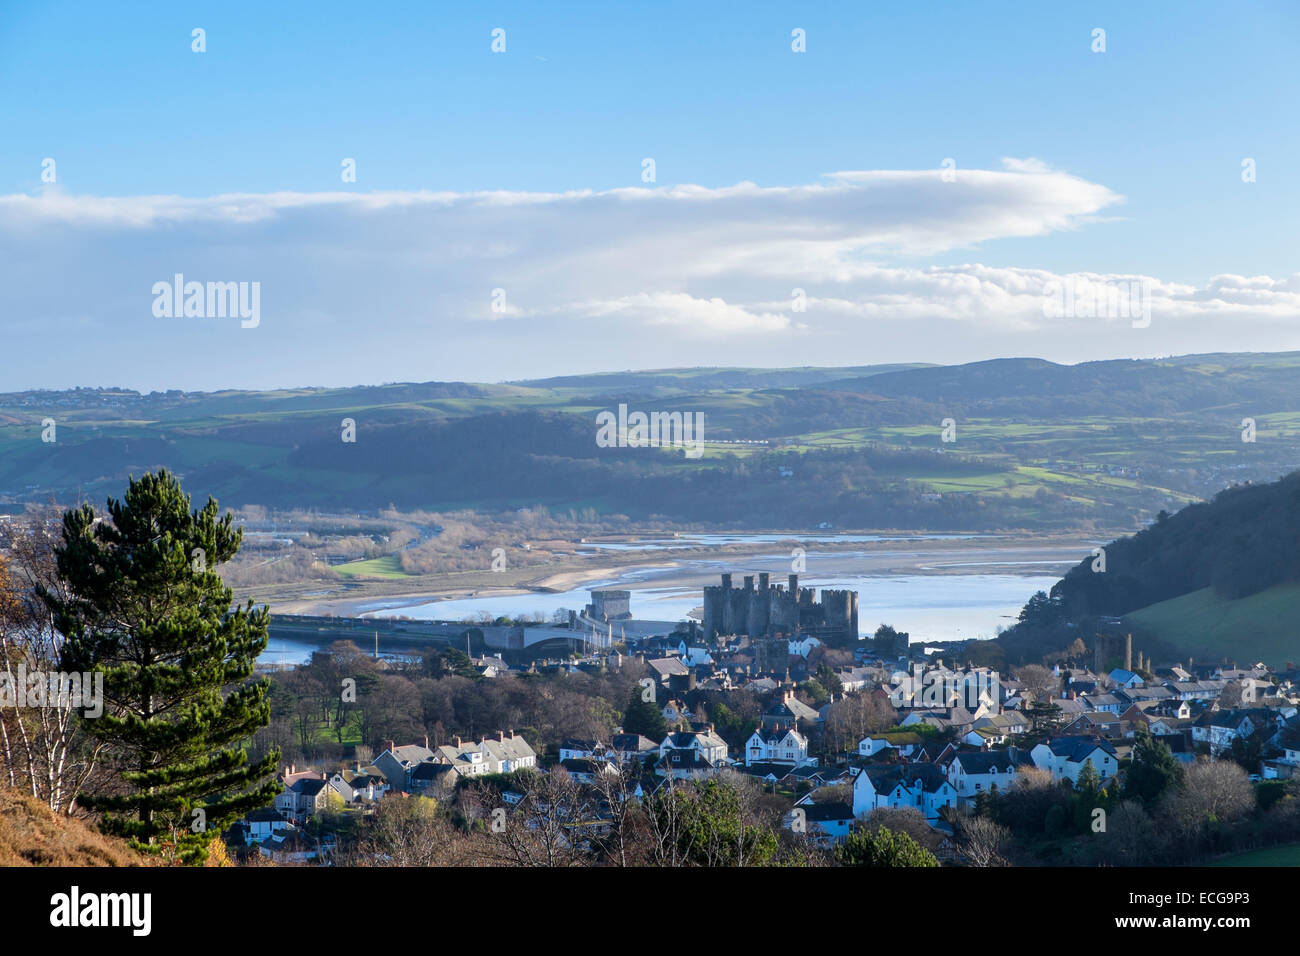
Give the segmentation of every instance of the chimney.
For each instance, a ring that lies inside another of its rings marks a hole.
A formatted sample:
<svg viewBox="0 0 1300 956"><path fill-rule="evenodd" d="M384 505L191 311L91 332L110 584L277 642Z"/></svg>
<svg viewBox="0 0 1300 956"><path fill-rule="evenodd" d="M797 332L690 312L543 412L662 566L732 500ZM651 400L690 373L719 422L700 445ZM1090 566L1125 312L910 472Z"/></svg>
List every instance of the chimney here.
<svg viewBox="0 0 1300 956"><path fill-rule="evenodd" d="M392 739L385 741L386 749L391 752L395 751L395 743Z"/></svg>
<svg viewBox="0 0 1300 956"><path fill-rule="evenodd" d="M426 750L430 749L429 744L430 743L429 736L426 734L423 738L423 746Z"/></svg>
<svg viewBox="0 0 1300 956"><path fill-rule="evenodd" d="M453 738L455 747L459 750L462 746L462 742L461 737L458 735Z"/></svg>

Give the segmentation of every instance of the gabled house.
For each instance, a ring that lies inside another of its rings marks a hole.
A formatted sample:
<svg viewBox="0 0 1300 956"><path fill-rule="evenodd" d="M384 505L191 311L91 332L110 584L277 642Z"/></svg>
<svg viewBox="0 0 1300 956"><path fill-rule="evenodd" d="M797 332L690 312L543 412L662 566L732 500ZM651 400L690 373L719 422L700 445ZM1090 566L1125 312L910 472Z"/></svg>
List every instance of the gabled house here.
<svg viewBox="0 0 1300 956"><path fill-rule="evenodd" d="M923 746L924 742L922 735L913 731L896 731L868 735L859 741L857 752L861 757L870 757L888 748L896 749L902 756L911 757Z"/></svg>
<svg viewBox="0 0 1300 956"><path fill-rule="evenodd" d="M1277 761L1291 766L1300 767L1300 728L1294 728L1288 727L1279 732L1274 744L1282 751L1282 755Z"/></svg>
<svg viewBox="0 0 1300 956"><path fill-rule="evenodd" d="M650 739L638 734L632 734L616 731L611 738L611 751L620 762L644 761L649 754L657 754L659 745Z"/></svg>
<svg viewBox="0 0 1300 956"><path fill-rule="evenodd" d="M488 758L486 750L476 742L463 742L458 735L451 743L438 747L430 761L434 763L444 765L451 768L461 777L474 777L486 775L494 772Z"/></svg>
<svg viewBox="0 0 1300 956"><path fill-rule="evenodd" d="M563 768L575 782L583 784L593 784L600 778L618 774L618 768L612 759L606 756L582 758L571 758L560 762L559 766Z"/></svg>
<svg viewBox="0 0 1300 956"><path fill-rule="evenodd" d="M863 767L853 781L853 809L855 817L861 817L880 807L900 808L909 807L917 809L930 821L938 820L943 807L956 808L958 799L957 792L948 781L942 769L932 764L897 764L893 765Z"/></svg>
<svg viewBox="0 0 1300 956"><path fill-rule="evenodd" d="M992 729L1004 737L1023 734L1029 731L1031 727L1031 722L1022 712L1015 710L1007 710L1000 714L994 714L978 717L972 724L973 730Z"/></svg>
<svg viewBox="0 0 1300 956"><path fill-rule="evenodd" d="M434 759L434 752L428 747L429 739L425 737L422 745L396 746L393 740L387 741L386 749L373 761L374 766L383 774L392 789L403 791L407 790L410 772L420 763Z"/></svg>
<svg viewBox="0 0 1300 956"><path fill-rule="evenodd" d="M1106 711L1093 711L1082 714L1070 721L1063 723L1059 732L1060 736L1086 736L1095 734L1109 739L1132 737L1135 731L1135 721L1118 714Z"/></svg>
<svg viewBox="0 0 1300 956"><path fill-rule="evenodd" d="M655 767L656 773L680 779L709 775L728 766L728 749L726 743L714 731L711 725L706 725L706 730L670 733L660 745L658 762Z"/></svg>
<svg viewBox="0 0 1300 956"><path fill-rule="evenodd" d="M1169 681L1164 685L1176 699L1191 701L1216 701L1223 691L1224 681L1193 680L1191 681Z"/></svg>
<svg viewBox="0 0 1300 956"><path fill-rule="evenodd" d="M604 754L607 749L605 745L599 741L573 738L566 738L561 742L558 755L560 762L573 759L585 759Z"/></svg>
<svg viewBox="0 0 1300 956"><path fill-rule="evenodd" d="M325 774L321 773L312 778L301 778L296 780L275 798L274 807L284 819L300 824L326 808L332 795L342 801L342 796L330 785Z"/></svg>
<svg viewBox="0 0 1300 956"><path fill-rule="evenodd" d="M1087 736L1052 737L1036 746L1029 752L1035 765L1051 772L1054 780L1068 779L1075 785L1085 765L1090 762L1104 782L1115 776L1118 770L1118 758L1115 748L1107 741Z"/></svg>
<svg viewBox="0 0 1300 956"><path fill-rule="evenodd" d="M452 764L430 760L416 765L408 775L407 792L414 794L435 795L454 787L459 775Z"/></svg>
<svg viewBox="0 0 1300 956"><path fill-rule="evenodd" d="M817 803L801 801L785 815L784 824L787 829L805 833L810 841L825 848L843 841L848 835L855 819L852 803L831 801Z"/></svg>
<svg viewBox="0 0 1300 956"><path fill-rule="evenodd" d="M1117 715L1127 708L1128 702L1120 699L1117 695L1106 693L1081 695L1080 699L1085 705L1088 710L1109 712Z"/></svg>
<svg viewBox="0 0 1300 956"><path fill-rule="evenodd" d="M728 745L716 733L712 724L699 731L680 732L670 733L660 745L660 757L664 756L674 750L691 750L699 753L707 759L719 764L725 762L728 756Z"/></svg>
<svg viewBox="0 0 1300 956"><path fill-rule="evenodd" d="M1023 769L1034 765L1032 757L1025 751L1012 747L1006 749L981 752L957 752L947 766L947 779L962 800L970 802L981 792L995 792L1008 789L1014 783L1016 775Z"/></svg>
<svg viewBox="0 0 1300 956"><path fill-rule="evenodd" d="M1269 728L1270 735L1277 724L1277 717L1266 709L1258 708L1242 709L1230 709L1208 710L1193 722L1191 730L1192 738L1195 743L1208 745L1212 756L1216 756L1232 747L1233 741L1251 737L1258 729Z"/></svg>
<svg viewBox="0 0 1300 956"><path fill-rule="evenodd" d="M350 805L376 802L391 789L385 777L374 767L362 768L358 766L356 770L336 771L329 779L330 784L343 798Z"/></svg>
<svg viewBox="0 0 1300 956"><path fill-rule="evenodd" d="M1008 736L990 728L986 727L978 729L972 729L960 738L961 742L966 745L976 747L982 750L987 750L1007 742Z"/></svg>
<svg viewBox="0 0 1300 956"><path fill-rule="evenodd" d="M808 741L806 737L793 728L782 728L778 726L770 730L761 728L756 730L745 744L744 759L746 764L763 763L783 764L796 767L809 763L816 763L816 758L808 758Z"/></svg>
<svg viewBox="0 0 1300 956"><path fill-rule="evenodd" d="M248 813L243 819L245 831L245 843L250 844L263 842L277 833L289 831L294 829L293 825L285 819L278 810L272 807L264 807Z"/></svg>
<svg viewBox="0 0 1300 956"><path fill-rule="evenodd" d="M536 767L537 755L525 738L519 735L513 729L508 732L499 730L497 735L484 737L478 746L481 751L488 766L488 773L505 774Z"/></svg>
<svg viewBox="0 0 1300 956"><path fill-rule="evenodd" d="M778 726L808 728L815 724L820 716L818 711L798 700L793 691L786 689L778 700L771 704L760 717L760 727L770 728Z"/></svg>
<svg viewBox="0 0 1300 956"><path fill-rule="evenodd" d="M1109 680L1114 687L1130 688L1143 686L1144 680L1140 675L1132 671L1120 668L1111 671L1108 676Z"/></svg>

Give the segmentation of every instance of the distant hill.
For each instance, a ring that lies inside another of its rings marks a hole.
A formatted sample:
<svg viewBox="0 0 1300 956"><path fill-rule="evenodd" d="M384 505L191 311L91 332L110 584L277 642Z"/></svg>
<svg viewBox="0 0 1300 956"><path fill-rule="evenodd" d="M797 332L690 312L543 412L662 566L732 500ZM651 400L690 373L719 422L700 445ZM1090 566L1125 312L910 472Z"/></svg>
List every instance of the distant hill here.
<svg viewBox="0 0 1300 956"><path fill-rule="evenodd" d="M1159 511L1209 497L1234 482L1268 480L1300 467L1300 354L1218 355L1064 365L1033 358L1010 358L948 366L916 364L774 369L716 367L615 372L493 384L439 382L249 391L139 393L116 387L0 394L0 504L86 497L97 504L121 490L128 476L163 467L176 471L196 496L215 495L223 505L301 506L352 512L387 507L500 510L531 506L732 528L816 527L986 531L1079 531L1109 535L1136 528ZM705 418L705 454L685 461L679 451L596 447L595 414L625 402L631 410L695 412ZM356 444L340 442L344 419L356 423ZM1244 418L1257 429L1256 442L1241 441ZM941 438L942 422L955 422L955 441Z"/></svg>
<svg viewBox="0 0 1300 956"><path fill-rule="evenodd" d="M1152 525L1133 535L1106 544L1104 572L1093 571L1094 558L1088 558L1069 571L1051 592L1067 615L1118 615L1209 587L1220 597L1232 599L1250 596L1280 583L1300 580L1300 472L1295 472L1274 483L1229 488L1209 502L1190 505L1171 517L1162 512Z"/></svg>
<svg viewBox="0 0 1300 956"><path fill-rule="evenodd" d="M1102 548L1102 554L1085 558L1054 585L1048 595L1032 598L1020 615L1020 623L1000 638L1004 646L1022 651L1035 646L1046 652L1067 645L1075 636L1091 637L1070 628L1121 617L1122 627L1159 644L1159 650L1212 658L1263 659L1277 664L1300 657L1300 471L1272 483L1237 486L1218 493L1212 501L1193 504L1172 515L1161 512L1152 524L1135 534L1111 541Z"/></svg>

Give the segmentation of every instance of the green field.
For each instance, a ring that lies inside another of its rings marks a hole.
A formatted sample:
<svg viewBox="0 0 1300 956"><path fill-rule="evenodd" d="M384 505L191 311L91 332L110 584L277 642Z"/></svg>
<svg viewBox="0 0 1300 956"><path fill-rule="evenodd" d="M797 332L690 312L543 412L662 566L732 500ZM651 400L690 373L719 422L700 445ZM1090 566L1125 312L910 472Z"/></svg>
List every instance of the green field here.
<svg viewBox="0 0 1300 956"><path fill-rule="evenodd" d="M1125 616L1125 621L1133 626L1135 635L1148 635L1192 656L1217 659L1226 655L1242 663L1259 660L1277 667L1300 656L1300 583L1283 583L1242 599L1227 599L1206 588L1146 607Z"/></svg>
<svg viewBox="0 0 1300 956"><path fill-rule="evenodd" d="M411 576L402 570L399 555L387 555L382 557L368 560L352 562L347 564L338 565L333 569L338 573L347 577L357 577L387 579L403 579Z"/></svg>
<svg viewBox="0 0 1300 956"><path fill-rule="evenodd" d="M1300 843L1286 846L1275 847L1230 855L1207 865L1218 867L1287 867L1300 866Z"/></svg>
<svg viewBox="0 0 1300 956"><path fill-rule="evenodd" d="M499 384L436 382L259 391L138 393L118 388L0 394L0 501L17 506L76 496L99 502L121 490L127 477L167 466L201 497L212 493L222 504L352 511L398 508L502 510L541 505L562 510L597 501L599 512L694 522L875 527L902 520L919 529L1089 530L1138 528L1162 509L1172 511L1237 482L1271 480L1300 466L1300 353L1195 356L1143 362L1098 362L1069 366L1022 358L943 367L918 365L769 369L723 367L630 371ZM635 408L694 411L707 421L702 459L600 453L584 439L596 413L624 402ZM351 458L338 439L344 418L356 421L361 437ZM398 575L398 568L357 563L344 573ZM1248 416L1257 423L1257 440L1244 443L1240 423ZM954 421L955 441L942 441L943 422ZM57 420L57 440L43 429L46 420Z"/></svg>

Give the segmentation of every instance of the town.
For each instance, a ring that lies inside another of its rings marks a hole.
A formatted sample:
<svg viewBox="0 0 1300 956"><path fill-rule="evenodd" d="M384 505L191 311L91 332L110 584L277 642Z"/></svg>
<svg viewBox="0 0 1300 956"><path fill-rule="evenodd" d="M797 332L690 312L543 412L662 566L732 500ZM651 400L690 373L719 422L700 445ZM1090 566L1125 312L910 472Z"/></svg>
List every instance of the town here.
<svg viewBox="0 0 1300 956"><path fill-rule="evenodd" d="M1168 809L1177 775L1205 775L1238 802L1219 819L1222 827L1300 783L1300 669L1230 662L1153 661L1126 635L1103 634L1068 658L1007 673L961 661L960 646L929 654L886 625L859 641L856 593L802 588L793 573L787 588L747 575L739 588L725 571L720 586L705 588L703 623L636 621L626 591L595 590L586 609L553 627L569 654L533 657L502 621L497 652L488 653L482 626L465 626L440 649L378 659L347 640L334 643L293 674L278 674L288 693L321 695L301 709L329 717L308 726L300 715L291 719L300 741L331 724L336 736L353 714L370 735L333 759L311 759L311 746L282 768L283 791L271 806L250 814L225 834L232 851L287 862L323 864L356 857L347 840L386 806L426 798L493 840L491 822L538 828L526 809L545 803L568 851L594 858L622 814L617 801L644 801L713 781L762 798L781 839L833 855L855 831L900 827L945 864L1010 863L1025 823L1039 836L1054 837L1082 862L1150 862L1175 851L1129 831L1117 845L1114 830ZM386 729L412 725L410 714L382 712L362 699L333 704L324 697L351 667L356 681L421 707L427 718L415 735L377 739ZM600 698L605 718L541 716L523 696L562 698L566 689ZM435 704L442 683L456 684L462 706ZM332 621L341 632L375 625L374 620ZM486 721L528 721L528 725L475 731ZM1156 767L1169 774L1162 793L1150 789ZM473 657L455 648L467 639L484 649ZM1028 804L1039 819L1015 817ZM409 638L446 629L445 621ZM1295 827L1294 812L1278 826Z"/></svg>

